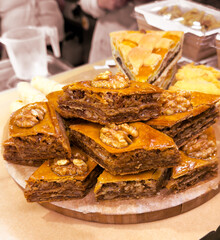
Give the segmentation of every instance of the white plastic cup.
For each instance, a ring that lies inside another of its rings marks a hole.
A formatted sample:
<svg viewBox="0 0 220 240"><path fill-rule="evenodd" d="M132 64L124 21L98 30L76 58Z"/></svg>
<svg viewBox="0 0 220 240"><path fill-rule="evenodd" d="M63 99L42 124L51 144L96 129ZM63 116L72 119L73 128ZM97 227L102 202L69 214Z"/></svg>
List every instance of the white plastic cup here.
<svg viewBox="0 0 220 240"><path fill-rule="evenodd" d="M46 45L46 38L49 38L49 41L53 49L54 54L56 57L60 57L60 52L58 36L57 29L50 27L40 27L28 26L26 27L16 28L4 33L0 40L4 44L5 44L8 55L17 78L23 80L31 80L35 76L47 76L48 74L47 52Z"/></svg>

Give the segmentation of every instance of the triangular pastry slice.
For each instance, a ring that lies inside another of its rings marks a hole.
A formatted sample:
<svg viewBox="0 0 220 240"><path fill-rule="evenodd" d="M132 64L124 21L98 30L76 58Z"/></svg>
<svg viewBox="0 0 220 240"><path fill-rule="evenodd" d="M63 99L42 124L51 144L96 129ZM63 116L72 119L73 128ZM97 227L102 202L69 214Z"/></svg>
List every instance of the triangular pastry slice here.
<svg viewBox="0 0 220 240"><path fill-rule="evenodd" d="M170 190L176 192L180 191L185 190L199 183L210 180L217 176L218 170L218 164L217 151L216 140L214 132L214 128L210 127L199 136L197 138L190 141L184 146L182 148L180 152L181 160L179 165L172 168L171 177L166 187Z"/></svg>
<svg viewBox="0 0 220 240"><path fill-rule="evenodd" d="M127 75L130 79L142 82L147 82L154 85L167 89L171 83L173 79L173 74L170 74L171 70L175 67L177 61L181 58L184 33L179 31L136 31L136 33L129 31L121 31L117 32L110 33L110 37L113 56L120 69ZM159 62L159 57L154 56L149 59L153 59L156 61L152 61L152 65L143 61L146 57L146 53L159 54L161 58ZM122 48L121 44L128 45L131 47L130 51L125 52L121 53L120 48ZM142 68L143 65L150 67L147 70ZM168 79L168 74L172 77ZM138 55L136 57L132 56L136 54Z"/></svg>

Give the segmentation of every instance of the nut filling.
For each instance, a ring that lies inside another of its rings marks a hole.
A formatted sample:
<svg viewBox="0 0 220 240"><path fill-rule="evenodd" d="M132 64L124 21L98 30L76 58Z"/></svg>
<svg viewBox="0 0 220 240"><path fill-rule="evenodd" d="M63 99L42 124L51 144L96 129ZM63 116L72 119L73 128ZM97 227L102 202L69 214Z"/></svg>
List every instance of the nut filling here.
<svg viewBox="0 0 220 240"><path fill-rule="evenodd" d="M118 148L122 148L126 147L130 144L132 143L132 139L136 137L138 137L138 132L136 128L125 123L120 125L117 125L113 123L111 124L110 124L105 127L101 128L100 133L100 138L102 141L104 143L112 147Z"/></svg>
<svg viewBox="0 0 220 240"><path fill-rule="evenodd" d="M15 125L22 128L30 128L32 127L44 119L44 116L46 112L46 110L43 106L29 105L26 107L22 108L20 112L15 117Z"/></svg>
<svg viewBox="0 0 220 240"><path fill-rule="evenodd" d="M51 170L56 174L60 176L74 176L78 175L78 176L86 174L88 170L88 166L86 162L88 160L86 156L82 156L79 152L79 154L74 155L72 159L68 160L69 159L64 159L54 160L54 161L51 166ZM76 158L77 157L79 158Z"/></svg>
<svg viewBox="0 0 220 240"><path fill-rule="evenodd" d="M91 86L94 87L112 89L122 89L130 86L130 80L123 74L119 72L114 75L109 71L105 71L104 73L100 73L92 82L91 80Z"/></svg>
<svg viewBox="0 0 220 240"><path fill-rule="evenodd" d="M205 134L201 134L200 136L195 139L192 140L185 145L184 146L182 149L185 153L187 155L194 158L207 159L212 157L216 155L217 153L217 148L215 143L213 140L209 140L207 135Z"/></svg>
<svg viewBox="0 0 220 240"><path fill-rule="evenodd" d="M161 113L164 115L172 115L176 113L188 111L188 110L192 109L191 98L191 93L183 90L180 90L175 92L168 91L164 91L161 97L161 101L162 105Z"/></svg>

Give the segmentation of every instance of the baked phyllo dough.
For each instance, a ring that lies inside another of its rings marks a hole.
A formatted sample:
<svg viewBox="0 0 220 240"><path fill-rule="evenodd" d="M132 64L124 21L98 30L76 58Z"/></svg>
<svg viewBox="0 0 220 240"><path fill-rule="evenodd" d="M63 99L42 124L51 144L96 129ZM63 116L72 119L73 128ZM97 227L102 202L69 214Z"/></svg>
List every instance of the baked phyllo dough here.
<svg viewBox="0 0 220 240"><path fill-rule="evenodd" d="M172 191L176 191L176 192L184 190L198 183L206 181L211 179L217 176L218 168L217 150L215 137L213 129L209 128L197 138L193 140L188 142L182 149L181 154L181 161L179 165L172 168L171 178L168 183L166 187Z"/></svg>
<svg viewBox="0 0 220 240"><path fill-rule="evenodd" d="M159 99L163 89L159 88L146 83L130 81L126 76L121 73L117 73L114 75L109 71L106 72L99 74L96 78L91 81L76 82L63 88L63 94L58 97L58 112L65 118L81 118L92 122L96 122L100 124L117 123L131 122L144 120L157 117L160 112L160 104Z"/></svg>
<svg viewBox="0 0 220 240"><path fill-rule="evenodd" d="M151 84L166 88L170 85L170 81L164 84L164 78L174 66L181 57L182 51L183 39L184 33L179 31L120 31L110 33L111 44L113 55L119 68L131 79L141 82L147 82Z"/></svg>
<svg viewBox="0 0 220 240"><path fill-rule="evenodd" d="M59 201L68 200L76 198L81 198L85 196L93 185L96 183L97 177L101 172L102 170L93 160L92 158L88 156L79 149L73 147L72 152L72 157L69 159L60 159L52 161L45 161L30 177L27 181L25 189L24 194L28 202L44 202Z"/></svg>
<svg viewBox="0 0 220 240"><path fill-rule="evenodd" d="M29 104L18 110L11 115L9 125L9 139L3 143L4 151L3 153L4 159L13 163L34 166L40 166L44 161L48 159L63 158L67 158L71 156L71 151L69 141L67 137L63 122L61 118L52 106L45 102L38 102Z"/></svg>
<svg viewBox="0 0 220 240"><path fill-rule="evenodd" d="M213 94L220 95L220 71L217 70L212 67L207 66L203 65L196 65L193 63L189 64L187 64L183 66L179 69L178 70L175 76L176 83L169 89L173 90L177 90L180 89L194 91L201 92L209 94Z"/></svg>
<svg viewBox="0 0 220 240"><path fill-rule="evenodd" d="M136 198L149 197L155 195L162 187L167 177L167 169L163 168L158 168L160 169L147 171L138 174L119 176L121 175L115 176L110 174L109 172L105 171L98 177L97 182L95 186L94 193L97 200L125 199Z"/></svg>
<svg viewBox="0 0 220 240"><path fill-rule="evenodd" d="M170 91L166 91L161 98L162 104L162 109L161 113L162 115L155 119L152 119L147 122L150 126L166 134L172 138L179 148L188 142L191 139L196 137L200 134L206 129L215 123L219 114L219 110L218 106L219 104L220 96L202 93L196 92L177 91L175 92Z"/></svg>
<svg viewBox="0 0 220 240"><path fill-rule="evenodd" d="M138 173L144 171L161 167L171 167L177 165L179 162L179 152L173 140L166 135L152 128L144 123L136 122L137 123L123 124L119 125L113 124L104 127L98 124L88 123L75 124L70 126L70 140L75 144L79 146L92 157L101 166L114 175L121 175Z"/></svg>

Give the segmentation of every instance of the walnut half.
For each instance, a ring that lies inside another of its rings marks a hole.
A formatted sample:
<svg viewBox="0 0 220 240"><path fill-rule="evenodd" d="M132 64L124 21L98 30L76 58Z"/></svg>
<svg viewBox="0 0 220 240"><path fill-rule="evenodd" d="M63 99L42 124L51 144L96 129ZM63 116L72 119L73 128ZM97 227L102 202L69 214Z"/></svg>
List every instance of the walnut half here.
<svg viewBox="0 0 220 240"><path fill-rule="evenodd" d="M43 106L34 104L29 104L21 109L17 115L15 117L14 122L16 126L23 128L28 128L32 127L44 119L44 116L46 112L46 110Z"/></svg>
<svg viewBox="0 0 220 240"><path fill-rule="evenodd" d="M95 79L91 81L91 86L94 87L102 88L115 89L122 89L128 87L130 84L130 80L123 74L119 72L114 75L109 71L105 71L104 73L100 73Z"/></svg>
<svg viewBox="0 0 220 240"><path fill-rule="evenodd" d="M126 147L130 144L132 143L132 139L135 137L138 137L138 132L135 127L132 126L126 123L119 125L113 123L105 127L101 128L100 133L100 138L102 142L110 146L117 148L122 148Z"/></svg>

